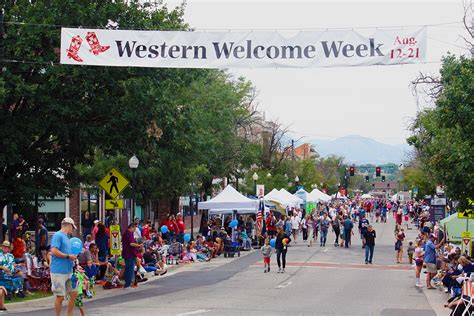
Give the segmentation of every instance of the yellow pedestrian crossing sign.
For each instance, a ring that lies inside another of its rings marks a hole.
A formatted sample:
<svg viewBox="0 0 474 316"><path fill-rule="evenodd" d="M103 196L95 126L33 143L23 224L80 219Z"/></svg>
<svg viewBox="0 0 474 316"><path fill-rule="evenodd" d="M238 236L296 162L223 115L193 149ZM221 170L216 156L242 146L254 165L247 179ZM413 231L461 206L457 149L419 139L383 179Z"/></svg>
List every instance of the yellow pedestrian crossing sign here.
<svg viewBox="0 0 474 316"><path fill-rule="evenodd" d="M469 204L470 208L458 212L458 218L469 219L474 219L474 211L473 207L474 205L474 201L471 199L467 199Z"/></svg>
<svg viewBox="0 0 474 316"><path fill-rule="evenodd" d="M118 200L105 200L105 209L108 210L119 209L123 209L124 207L124 200L122 199Z"/></svg>
<svg viewBox="0 0 474 316"><path fill-rule="evenodd" d="M129 181L117 170L114 168L112 168L103 179L99 182L99 186L104 189L107 194L114 199L121 194L124 189L129 185Z"/></svg>
<svg viewBox="0 0 474 316"><path fill-rule="evenodd" d="M459 211L458 214L458 218L467 219L474 219L474 210L472 209L465 209L467 210Z"/></svg>

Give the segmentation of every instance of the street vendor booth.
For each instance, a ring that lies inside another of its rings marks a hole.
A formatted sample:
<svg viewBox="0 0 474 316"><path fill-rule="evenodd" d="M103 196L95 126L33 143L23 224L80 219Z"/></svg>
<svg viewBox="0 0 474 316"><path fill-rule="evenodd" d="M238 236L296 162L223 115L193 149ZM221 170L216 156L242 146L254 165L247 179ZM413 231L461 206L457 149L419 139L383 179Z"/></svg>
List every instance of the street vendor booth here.
<svg viewBox="0 0 474 316"><path fill-rule="evenodd" d="M331 196L328 195L321 191L316 188L309 193L309 194L307 198L308 199L317 203L320 202L327 202L331 201Z"/></svg>
<svg viewBox="0 0 474 316"><path fill-rule="evenodd" d="M462 239L462 232L471 232L474 236L474 220L470 220L461 218L458 218L458 213L455 213L445 218L440 221L439 228L448 235L448 241L456 243L461 243Z"/></svg>
<svg viewBox="0 0 474 316"><path fill-rule="evenodd" d="M286 208L289 207L296 207L296 203L298 203L293 199L288 199L288 197L282 195L277 189L274 189L271 191L266 195L265 195L264 199L266 203L271 202L276 205L275 206L275 210L282 214L286 214Z"/></svg>
<svg viewBox="0 0 474 316"><path fill-rule="evenodd" d="M283 188L279 190L280 195L288 201L291 201L292 205L290 206L295 207L301 207L301 205L305 202L300 198L298 197L293 195Z"/></svg>

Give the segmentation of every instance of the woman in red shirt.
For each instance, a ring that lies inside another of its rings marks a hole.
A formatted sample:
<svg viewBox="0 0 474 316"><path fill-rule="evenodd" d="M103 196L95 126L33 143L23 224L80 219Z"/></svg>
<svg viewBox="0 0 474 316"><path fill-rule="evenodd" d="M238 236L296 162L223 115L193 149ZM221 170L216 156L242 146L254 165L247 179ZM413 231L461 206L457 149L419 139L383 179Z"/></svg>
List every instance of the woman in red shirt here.
<svg viewBox="0 0 474 316"><path fill-rule="evenodd" d="M177 220L176 221L179 237L180 242L184 243L184 239L185 225L183 219L182 214L179 213L177 216Z"/></svg>
<svg viewBox="0 0 474 316"><path fill-rule="evenodd" d="M145 240L149 240L151 239L150 232L151 221L147 221L143 227L142 230L142 238Z"/></svg>

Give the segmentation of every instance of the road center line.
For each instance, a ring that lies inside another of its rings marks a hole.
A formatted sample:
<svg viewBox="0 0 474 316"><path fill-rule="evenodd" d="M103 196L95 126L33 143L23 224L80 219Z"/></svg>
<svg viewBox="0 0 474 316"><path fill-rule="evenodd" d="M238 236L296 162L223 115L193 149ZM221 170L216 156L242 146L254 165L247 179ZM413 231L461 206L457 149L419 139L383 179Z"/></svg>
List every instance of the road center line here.
<svg viewBox="0 0 474 316"><path fill-rule="evenodd" d="M192 311L184 313L177 314L176 316L194 315L198 314L202 314L212 311L210 310L194 310L196 311Z"/></svg>
<svg viewBox="0 0 474 316"><path fill-rule="evenodd" d="M285 282L277 286L276 288L281 289L281 288L285 288L291 284L293 282L289 281L287 282Z"/></svg>

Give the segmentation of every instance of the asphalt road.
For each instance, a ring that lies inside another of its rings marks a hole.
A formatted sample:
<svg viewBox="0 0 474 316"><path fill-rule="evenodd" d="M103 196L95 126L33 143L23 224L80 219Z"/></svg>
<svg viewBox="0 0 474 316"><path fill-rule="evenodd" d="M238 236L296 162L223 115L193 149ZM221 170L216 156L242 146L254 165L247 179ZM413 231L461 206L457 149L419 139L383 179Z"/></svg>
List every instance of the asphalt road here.
<svg viewBox="0 0 474 316"><path fill-rule="evenodd" d="M377 235L374 260L374 265L365 265L361 243L356 233L353 239L353 245L350 249L337 248L332 245L333 233L329 233L329 241L327 247L319 247L319 242L311 247L299 241L288 250L286 274L276 274L276 258L272 256L272 272L263 274L260 252L256 251L236 260L227 263L223 261L184 266L183 271L165 278L154 280L135 290L129 291L116 291L117 295L84 303L89 315L385 315L435 315L429 304L423 291L414 287L414 272L409 264L395 264L393 245L393 221L386 224L375 224ZM35 311L34 315L52 315L52 310ZM414 231L407 231L409 239L413 239ZM22 315L33 315L29 312Z"/></svg>

